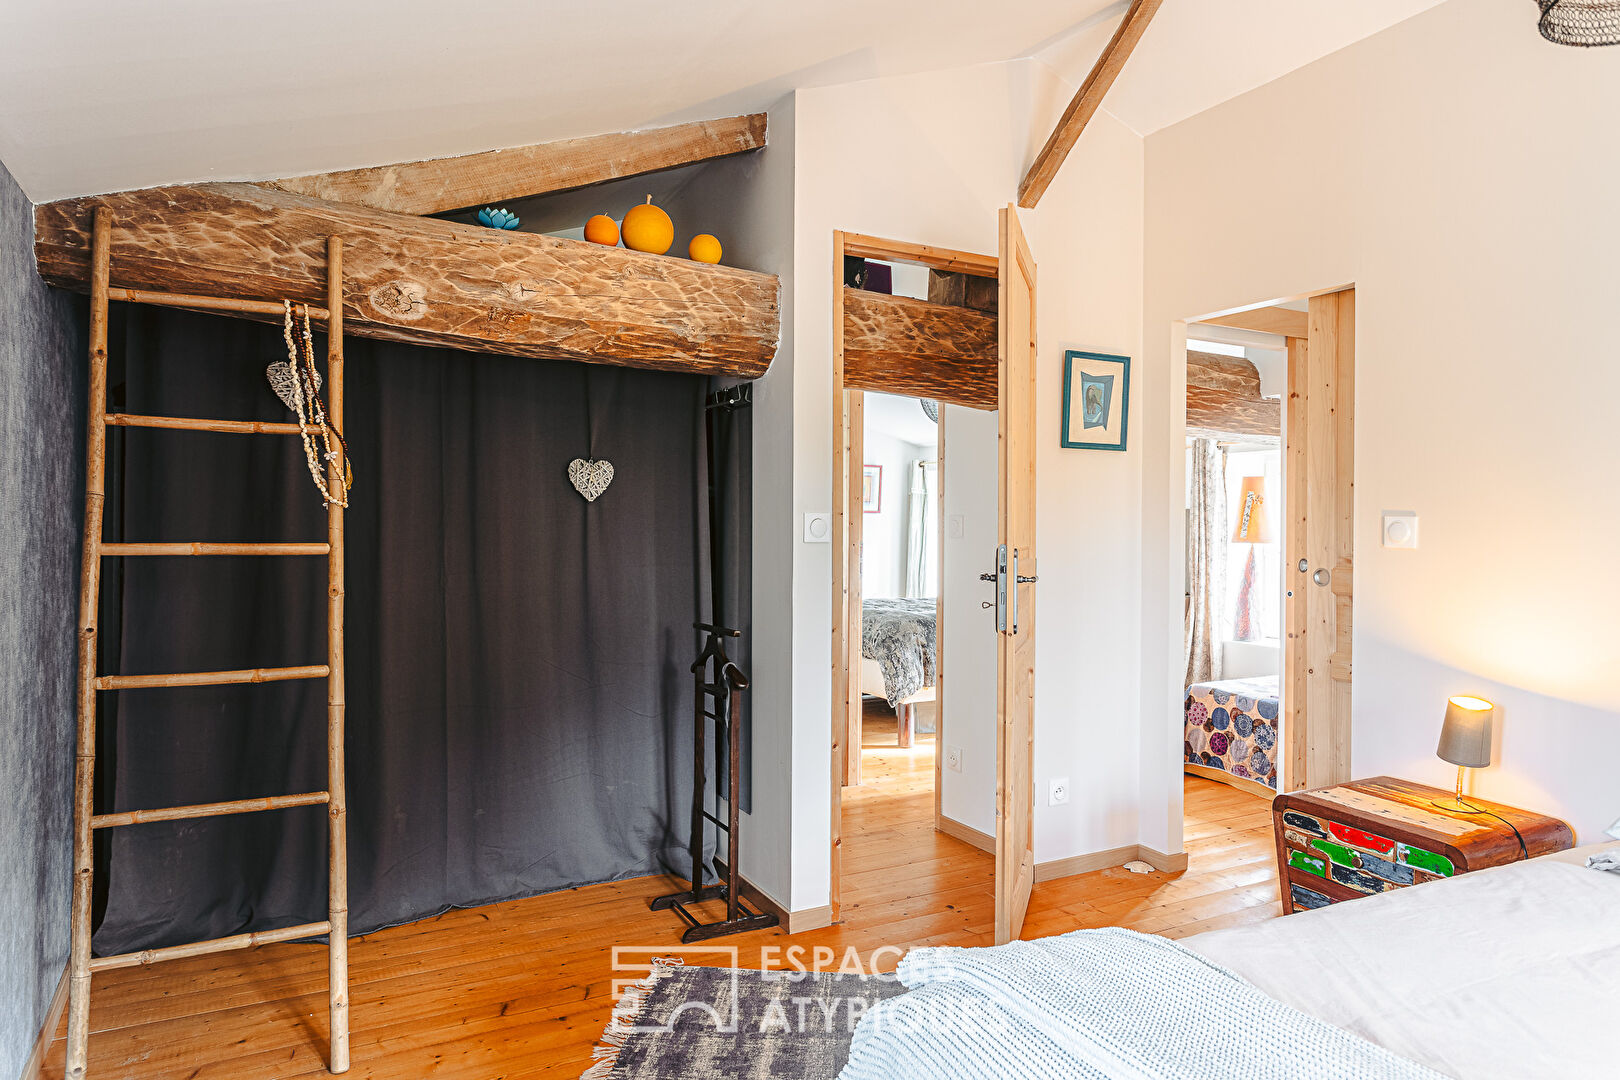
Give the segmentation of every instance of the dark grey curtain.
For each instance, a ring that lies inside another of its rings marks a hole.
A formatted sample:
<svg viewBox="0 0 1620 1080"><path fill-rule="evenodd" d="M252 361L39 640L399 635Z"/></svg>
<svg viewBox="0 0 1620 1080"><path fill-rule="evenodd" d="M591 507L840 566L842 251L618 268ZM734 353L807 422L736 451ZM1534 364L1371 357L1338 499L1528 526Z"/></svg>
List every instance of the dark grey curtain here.
<svg viewBox="0 0 1620 1080"><path fill-rule="evenodd" d="M358 477L347 517L348 589L347 682L351 924L356 933L462 906L671 869L684 876L691 765L689 665L699 645L690 623L707 615L703 380L689 376L461 353L350 338L345 431ZM325 910L326 818L321 807L103 831L106 888L95 946L102 953L321 919ZM131 691L106 696L100 807L126 810L324 788L324 680L250 686ZM104 670L137 673L324 663L324 558L109 559ZM186 540L325 539L324 513L296 438L124 430L115 434L109 538ZM264 379L265 364L286 357L279 327L140 308L119 313L113 350L119 409L170 415L286 420ZM573 490L565 470L573 457L608 458L616 468L611 488L592 505Z"/></svg>

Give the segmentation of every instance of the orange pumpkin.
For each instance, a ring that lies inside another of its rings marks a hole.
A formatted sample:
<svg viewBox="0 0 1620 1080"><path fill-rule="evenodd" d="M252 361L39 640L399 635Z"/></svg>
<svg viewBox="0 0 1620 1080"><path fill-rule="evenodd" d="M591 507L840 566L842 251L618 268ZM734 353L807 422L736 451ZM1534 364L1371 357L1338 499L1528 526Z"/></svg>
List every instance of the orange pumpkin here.
<svg viewBox="0 0 1620 1080"><path fill-rule="evenodd" d="M615 246L619 243L620 233L618 225L611 218L604 214L597 214L589 219L584 228L584 239L591 242L607 246Z"/></svg>
<svg viewBox="0 0 1620 1080"><path fill-rule="evenodd" d="M674 240L674 226L667 212L653 205L649 194L645 204L633 207L625 215L620 230L625 246L634 250L663 255L669 250Z"/></svg>
<svg viewBox="0 0 1620 1080"><path fill-rule="evenodd" d="M698 234L692 238L689 243L688 252L691 259L699 262L711 264L719 264L722 256L722 247L718 239L710 234Z"/></svg>

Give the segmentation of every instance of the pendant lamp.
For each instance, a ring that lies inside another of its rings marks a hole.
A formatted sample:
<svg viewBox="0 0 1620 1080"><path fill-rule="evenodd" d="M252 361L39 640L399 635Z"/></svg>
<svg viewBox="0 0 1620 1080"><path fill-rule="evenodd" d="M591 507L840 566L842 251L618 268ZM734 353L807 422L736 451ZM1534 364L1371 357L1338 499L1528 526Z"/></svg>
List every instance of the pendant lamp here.
<svg viewBox="0 0 1620 1080"><path fill-rule="evenodd" d="M1555 43L1579 47L1590 47L1620 44L1620 0L1537 0L1541 10L1539 30L1546 39Z"/></svg>

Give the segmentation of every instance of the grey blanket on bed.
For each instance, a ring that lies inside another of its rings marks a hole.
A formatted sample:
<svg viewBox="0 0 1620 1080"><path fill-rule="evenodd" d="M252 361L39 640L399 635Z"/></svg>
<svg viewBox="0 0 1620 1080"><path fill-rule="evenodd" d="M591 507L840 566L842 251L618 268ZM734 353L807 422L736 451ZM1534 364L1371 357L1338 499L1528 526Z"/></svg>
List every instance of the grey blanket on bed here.
<svg viewBox="0 0 1620 1080"><path fill-rule="evenodd" d="M937 609L935 599L882 598L863 600L861 646L862 656L877 661L883 675L887 700L891 707L925 687L935 685Z"/></svg>

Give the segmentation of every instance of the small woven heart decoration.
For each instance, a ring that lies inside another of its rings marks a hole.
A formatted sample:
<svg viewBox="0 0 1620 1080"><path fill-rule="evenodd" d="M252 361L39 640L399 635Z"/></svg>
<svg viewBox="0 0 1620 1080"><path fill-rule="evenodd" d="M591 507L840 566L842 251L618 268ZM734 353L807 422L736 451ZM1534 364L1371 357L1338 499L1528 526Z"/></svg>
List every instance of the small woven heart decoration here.
<svg viewBox="0 0 1620 1080"><path fill-rule="evenodd" d="M295 393L296 389L295 374L290 364L285 361L276 361L266 367L266 377L273 391L289 410L297 411ZM321 375L317 370L314 374L315 389L319 390L322 384Z"/></svg>
<svg viewBox="0 0 1620 1080"><path fill-rule="evenodd" d="M587 501L593 502L606 491L614 477L614 467L608 460L598 460L574 459L569 466L569 476L574 486Z"/></svg>

